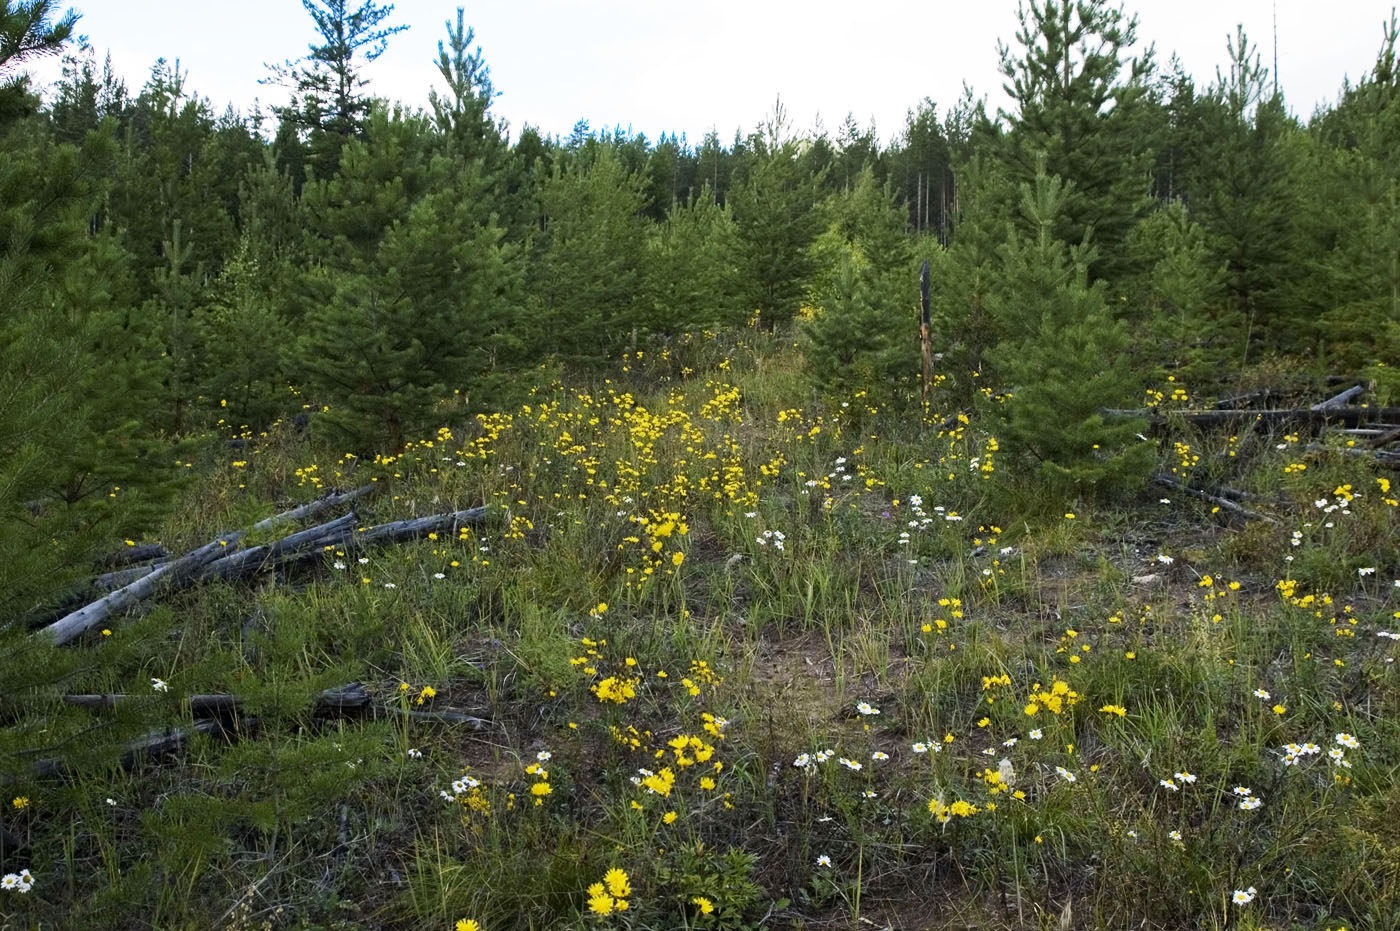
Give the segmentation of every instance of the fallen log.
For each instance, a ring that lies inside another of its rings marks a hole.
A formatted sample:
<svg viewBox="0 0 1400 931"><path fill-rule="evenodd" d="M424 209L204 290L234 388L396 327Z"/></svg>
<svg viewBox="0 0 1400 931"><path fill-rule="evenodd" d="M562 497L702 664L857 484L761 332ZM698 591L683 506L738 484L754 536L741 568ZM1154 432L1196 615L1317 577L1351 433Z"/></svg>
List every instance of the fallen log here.
<svg viewBox="0 0 1400 931"><path fill-rule="evenodd" d="M229 554L205 566L200 573L200 579L222 578L231 579L255 573L266 565L284 562L304 551L317 550L345 538L358 521L358 515L352 512L334 520L285 537L271 544L254 547Z"/></svg>
<svg viewBox="0 0 1400 931"><path fill-rule="evenodd" d="M254 532L268 529L280 523L305 519L317 515L340 505L358 500L378 489L379 485L369 484L348 492L331 492L319 499L261 520L253 525ZM92 584L96 591L110 590L126 585L147 574L169 559L158 559L153 565L139 566L106 573L97 577ZM162 548L162 556L168 555Z"/></svg>
<svg viewBox="0 0 1400 931"><path fill-rule="evenodd" d="M114 569L129 566L134 564L168 559L170 554L161 544L150 543L133 545L106 555L98 560L98 564L105 568Z"/></svg>
<svg viewBox="0 0 1400 931"><path fill-rule="evenodd" d="M1322 411L1342 408L1350 401L1364 393L1366 388L1362 385L1356 385L1310 408L1314 411Z"/></svg>
<svg viewBox="0 0 1400 931"><path fill-rule="evenodd" d="M1400 440L1400 427L1390 425L1386 425L1386 429L1378 435L1373 437L1367 441L1367 445L1373 449L1378 449L1398 440Z"/></svg>
<svg viewBox="0 0 1400 931"><path fill-rule="evenodd" d="M245 717L234 723L218 718L195 721L189 728L171 728L149 733L126 743L120 761L122 768L128 768L143 760L179 751L185 747L193 734L203 734L213 737L231 737L257 729L258 721L253 717ZM60 758L42 758L31 764L34 774L42 778L62 777L70 770L67 762Z"/></svg>
<svg viewBox="0 0 1400 931"><path fill-rule="evenodd" d="M406 709L395 704L374 706L370 692L362 683L354 682L322 691L312 701L311 713L318 717L341 717L364 713L376 719L388 716L398 716L427 723L468 724L477 730L491 722L478 717L451 709L433 710ZM231 718L243 702L242 697L232 694L189 695L188 702L194 718ZM97 711L105 711L133 701L149 701L149 697L119 694L76 694L62 696L63 704Z"/></svg>
<svg viewBox="0 0 1400 931"><path fill-rule="evenodd" d="M1152 480L1157 484L1172 488L1193 497L1210 502L1220 508L1251 520L1261 521L1276 525L1280 523L1277 519L1265 514L1245 508L1229 498L1189 487L1179 480L1161 473L1153 473ZM1243 496L1243 492L1234 492L1238 496Z"/></svg>
<svg viewBox="0 0 1400 931"><path fill-rule="evenodd" d="M371 695L359 681L319 692L312 701L313 714L332 715L364 710L369 707ZM239 695L215 693L191 695L187 699L193 718L230 717L241 705L243 700ZM150 701L150 697L119 693L103 694L72 694L61 696L65 705L96 711L110 711L125 703Z"/></svg>
<svg viewBox="0 0 1400 931"><path fill-rule="evenodd" d="M482 522L486 512L484 506L465 510L394 522L362 529L352 527L357 517L353 512L326 524L290 535L272 544L232 553L224 557L217 555L244 536L243 532L227 535L179 559L159 566L135 581L41 629L38 633L48 635L56 645L62 645L96 626L108 617L153 594L163 581L177 590L211 578L231 579L253 574L265 568L278 566L316 555L331 546L358 547L381 542L399 542Z"/></svg>
<svg viewBox="0 0 1400 931"><path fill-rule="evenodd" d="M371 483L348 492L333 491L316 500L257 522L253 527L254 532L267 529L279 523L307 519L343 504L354 502L369 495L379 489L379 485Z"/></svg>
<svg viewBox="0 0 1400 931"><path fill-rule="evenodd" d="M245 535L240 531L222 536L174 561L162 565L143 577L37 631L36 636L46 636L56 645L63 645L100 624L113 614L123 610L152 595L162 586L180 586L188 584L198 570L215 559Z"/></svg>
<svg viewBox="0 0 1400 931"><path fill-rule="evenodd" d="M1164 414L1144 409L1104 409L1103 416L1111 418L1148 418L1153 427L1161 426L1178 419L1199 427L1225 426L1247 422L1255 422L1269 426L1279 426L1291 424L1314 425L1341 423L1354 427L1367 422L1400 419L1400 408L1390 407L1381 408L1346 407L1325 409L1303 408L1249 410L1245 409L1210 410L1186 410Z"/></svg>
<svg viewBox="0 0 1400 931"><path fill-rule="evenodd" d="M1305 448L1310 451L1325 453L1339 452L1345 456L1369 458L1381 467L1391 470L1400 470L1400 452L1369 448L1341 447L1328 447L1317 444L1309 444Z"/></svg>

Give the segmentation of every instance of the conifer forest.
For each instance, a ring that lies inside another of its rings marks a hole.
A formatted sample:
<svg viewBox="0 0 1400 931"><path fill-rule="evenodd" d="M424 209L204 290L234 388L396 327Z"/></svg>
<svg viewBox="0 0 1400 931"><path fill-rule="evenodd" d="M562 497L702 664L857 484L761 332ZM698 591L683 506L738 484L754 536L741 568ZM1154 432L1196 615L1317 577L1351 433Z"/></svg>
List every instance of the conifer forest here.
<svg viewBox="0 0 1400 931"><path fill-rule="evenodd" d="M1400 928L1400 93L1397 18L1367 24L1378 51L1310 115L1284 99L1256 35L1223 34L1214 78L1194 77L1115 0L1022 0L1016 29L994 48L1010 102L918 99L900 127L798 127L778 100L760 125L697 139L577 126L565 137L506 123L468 10L445 8L439 36L415 36L375 0L303 0L306 56L266 70L264 102L248 113L201 95L180 62L119 75L80 14L49 0L0 0L0 929L890 929L1217 929L1329 931ZM412 42L439 69L425 108L375 96L375 61L391 44ZM55 84L30 77L44 59L63 63Z"/></svg>

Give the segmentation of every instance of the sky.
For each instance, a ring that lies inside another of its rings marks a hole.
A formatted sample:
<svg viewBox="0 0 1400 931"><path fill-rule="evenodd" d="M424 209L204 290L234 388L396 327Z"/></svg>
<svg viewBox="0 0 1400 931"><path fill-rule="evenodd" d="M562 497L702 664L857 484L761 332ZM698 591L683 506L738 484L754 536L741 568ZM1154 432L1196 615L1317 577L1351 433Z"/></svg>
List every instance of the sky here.
<svg viewBox="0 0 1400 931"><path fill-rule="evenodd" d="M1011 42L1018 24L1014 0L803 0L711 0L681 4L664 0L477 0L465 10L499 95L492 111L509 122L513 138L526 123L550 134L567 135L578 120L588 120L593 130L620 128L655 138L662 133L683 133L695 145L713 128L725 143L759 126L780 99L794 130L804 134L820 124L833 135L849 113L887 142L901 130L906 112L928 96L946 113L967 84L994 109L1007 105L998 68L997 39ZM258 97L265 107L286 102L287 91L258 84L267 63L302 57L316 34L299 0L80 0L69 5L82 14L78 29L136 93L158 57L179 61L194 91L210 100L220 115L229 102L246 113ZM1302 118L1337 97L1345 75L1356 81L1372 68L1395 0L1277 0L1278 76L1290 109ZM1140 44L1153 43L1161 65L1175 52L1201 86L1226 62L1226 40L1240 23L1272 67L1274 0L1130 0L1125 8L1138 16ZM437 47L457 6L450 0L398 0L388 22L409 25L366 70L373 95L425 107L429 86L443 87L435 66ZM39 84L58 78L58 63L49 62L31 70Z"/></svg>

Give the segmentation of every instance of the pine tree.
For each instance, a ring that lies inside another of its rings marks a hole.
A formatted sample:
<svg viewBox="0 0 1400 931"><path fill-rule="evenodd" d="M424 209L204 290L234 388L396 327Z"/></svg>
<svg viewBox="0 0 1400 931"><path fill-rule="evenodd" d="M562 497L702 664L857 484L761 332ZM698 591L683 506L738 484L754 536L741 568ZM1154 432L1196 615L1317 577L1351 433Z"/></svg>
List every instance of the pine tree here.
<svg viewBox="0 0 1400 931"><path fill-rule="evenodd" d="M828 207L831 223L812 248L819 268L811 294L816 314L806 328L809 343L808 358L818 384L832 392L861 387L885 401L910 393L900 386L918 371L917 321L914 283L916 279L913 244L907 233L905 211L896 203L890 187L877 184L872 165L867 165L856 177L852 190L834 197Z"/></svg>
<svg viewBox="0 0 1400 931"><path fill-rule="evenodd" d="M1400 142L1400 70L1396 47L1400 30L1394 13L1384 27L1382 44L1371 72L1355 85L1347 85L1336 108L1316 118L1305 141L1299 167L1297 228L1302 240L1310 244L1305 276L1296 290L1300 317L1311 318L1321 354L1331 370L1356 371L1379 362L1391 365L1400 353L1400 172L1393 155Z"/></svg>
<svg viewBox="0 0 1400 931"><path fill-rule="evenodd" d="M1008 335L986 355L993 366L991 383L1010 396L986 402L1008 458L1036 477L1053 494L1065 496L1132 490L1144 481L1154 459L1154 448L1137 437L1146 424L1135 419L1105 419L1102 409L1125 406L1136 397L1138 387L1128 361L1126 330L1110 311L1103 284L1087 278L1093 252L1086 242L1072 247L1055 238L1059 209L1073 198L1065 183L1042 172L1033 184L1021 184L1021 204L1025 225L1037 232L1032 238L1016 234L1003 246L1001 279L989 305L990 317L1004 322L1000 331Z"/></svg>
<svg viewBox="0 0 1400 931"><path fill-rule="evenodd" d="M942 349L944 373L951 379L950 388L959 405L967 406L986 382L983 377L987 350L1009 335L997 327L1008 321L994 320L989 311L993 288L1000 275L1001 248L1007 240L1010 223L1006 205L1013 199L1015 188L1008 182L1000 163L974 156L959 170L957 210L949 218L956 231L946 256L936 256L932 266L932 310L935 344Z"/></svg>
<svg viewBox="0 0 1400 931"><path fill-rule="evenodd" d="M203 396L218 404L224 427L263 429L288 410L288 374L283 366L283 348L292 342L294 333L278 310L279 301L274 289L280 277L262 268L253 236L246 232L234 257L226 263L210 292L211 301L200 308L194 318L195 337L199 350L193 375Z"/></svg>
<svg viewBox="0 0 1400 931"><path fill-rule="evenodd" d="M140 527L150 515L132 507L134 476L153 490L161 484L160 468L140 458L147 446L128 442L140 425L135 415L143 399L123 393L126 373L107 351L105 310L124 297L124 253L106 236L90 236L99 196L97 182L112 159L111 134L88 133L81 146L54 143L40 118L16 119L12 110L0 118L0 328L0 524L0 630L18 631L31 611L53 596L95 550L114 536ZM3 67L21 63L35 34L44 50L63 42L60 32L46 27L46 3L4 10ZM21 13L30 25L17 36L11 27Z"/></svg>
<svg viewBox="0 0 1400 931"><path fill-rule="evenodd" d="M1125 313L1147 338L1136 347L1140 371L1156 366L1167 366L1178 380L1199 388L1203 382L1215 379L1243 357L1245 328L1237 309L1224 298L1224 265L1209 251L1204 230L1191 220L1183 204L1175 202L1163 206L1141 222L1130 235L1128 246L1145 271L1129 289L1132 295L1126 295Z"/></svg>
<svg viewBox="0 0 1400 931"><path fill-rule="evenodd" d="M727 202L732 208L744 250L741 278L745 299L769 328L793 318L799 309L814 268L809 249L821 228L822 220L815 208L820 199L818 180L801 157L800 143L786 135L783 110L779 105L766 130L750 137L741 179L728 193Z"/></svg>
<svg viewBox="0 0 1400 931"><path fill-rule="evenodd" d="M388 39L408 28L404 25L390 26L383 23L392 14L393 4L385 6L366 0L354 9L348 0L302 0L302 5L314 23L319 42L309 44L309 54L302 59L268 67L273 74L262 82L284 86L293 91L292 102L276 111L283 120L309 133L313 164L327 178L338 162L340 149L349 138L365 133L372 102L364 91L369 83L363 72L363 64L372 63L386 50Z"/></svg>
<svg viewBox="0 0 1400 931"><path fill-rule="evenodd" d="M1157 144L1144 119L1144 99L1152 66L1151 48L1140 58L1124 61L1125 52L1136 42L1137 20L1103 0L1030 0L1019 8L1018 56L1007 45L1000 45L1001 70L1010 82L1004 87L1015 102L1015 110L1002 114L1010 128L1000 145L1013 183L1033 183L1042 159L1046 173L1064 179L1070 193L1058 215L1055 237L1067 242L1080 243L1091 230L1099 249L1092 273L1112 280L1126 271L1124 245L1129 230L1149 207L1147 178Z"/></svg>
<svg viewBox="0 0 1400 931"><path fill-rule="evenodd" d="M0 0L0 123L7 123L33 109L36 102L30 91L28 74L16 70L26 61L58 54L72 37L79 14L70 9L55 22L56 5L50 0Z"/></svg>
<svg viewBox="0 0 1400 931"><path fill-rule="evenodd" d="M741 245L729 209L715 203L707 183L687 203L675 204L667 213L665 220L648 234L643 283L645 301L637 316L646 332L669 334L706 327L732 327L742 325L749 316L736 284Z"/></svg>
<svg viewBox="0 0 1400 931"><path fill-rule="evenodd" d="M489 186L480 166L443 156L426 157L426 122L421 118L375 111L365 140L348 141L335 177L307 184L303 198L316 238L314 253L321 262L307 271L303 285L308 304L302 324L304 332L287 361L303 376L309 395L331 408L324 421L334 435L353 451L398 450L417 433L432 426L434 404L457 388L477 407L489 401L489 390L502 378L501 355L511 349L515 327L508 314L518 297L517 251L502 244L502 233L490 211Z"/></svg>
<svg viewBox="0 0 1400 931"><path fill-rule="evenodd" d="M646 246L645 198L641 177L628 173L609 146L596 145L590 166L587 153L575 155L569 169L558 165L540 191L540 203L545 219L545 243L538 263L536 288L539 302L537 344L575 362L598 362L628 343L646 308L641 287Z"/></svg>
<svg viewBox="0 0 1400 931"><path fill-rule="evenodd" d="M491 81L489 69L482 56L480 47L471 49L475 31L465 24L463 8L458 7L455 28L451 20L446 24L448 33L447 46L439 41L437 68L447 86L447 94L441 95L434 89L429 92L429 102L438 132L448 139L455 153L468 160L480 159L494 169L503 148L502 129L488 112L497 93Z"/></svg>

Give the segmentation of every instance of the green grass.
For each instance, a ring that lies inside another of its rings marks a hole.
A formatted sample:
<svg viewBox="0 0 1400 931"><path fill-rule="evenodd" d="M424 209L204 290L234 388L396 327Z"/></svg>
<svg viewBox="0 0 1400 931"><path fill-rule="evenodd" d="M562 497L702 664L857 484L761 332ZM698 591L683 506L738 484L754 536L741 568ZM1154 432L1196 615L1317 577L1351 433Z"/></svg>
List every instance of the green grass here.
<svg viewBox="0 0 1400 931"><path fill-rule="evenodd" d="M179 549L337 487L383 482L362 513L363 524L487 504L487 525L395 547L336 550L273 578L196 587L57 652L7 640L6 651L34 650L33 675L5 700L6 827L24 846L1 855L0 871L33 870L30 893L0 892L0 927L449 928L468 917L487 929L840 927L949 928L1380 928L1400 924L1400 746L1394 640L1397 506L1364 462L1279 437L1177 433L1160 439L1161 466L1255 492L1282 524L1238 526L1187 496L1150 488L1129 502L1057 501L1007 471L1015 451L993 448L975 420L942 431L943 411L879 410L862 397L815 399L792 343L756 332L737 340L698 338L623 361L606 384L541 387L525 408L471 421L446 405L442 432L391 460L357 461L280 431L237 451L214 450L161 539ZM195 738L183 752L123 769L116 762L123 739L191 722L186 695L219 692L243 696L241 739ZM353 680L369 686L381 716L328 719L312 713L316 693ZM116 691L140 697L114 714L63 707L60 694ZM23 751L51 746L74 767L65 779L36 778ZM627 872L627 894L603 886L611 912L593 887L613 868ZM413 714L438 710L484 718L481 729ZM1290 759L1287 743L1319 747Z"/></svg>

